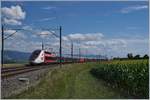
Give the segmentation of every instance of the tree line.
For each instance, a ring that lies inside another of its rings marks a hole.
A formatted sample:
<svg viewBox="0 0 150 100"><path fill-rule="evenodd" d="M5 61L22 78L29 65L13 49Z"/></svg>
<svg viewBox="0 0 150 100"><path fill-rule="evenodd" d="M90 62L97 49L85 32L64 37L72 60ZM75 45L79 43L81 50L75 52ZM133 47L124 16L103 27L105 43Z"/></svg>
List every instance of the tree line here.
<svg viewBox="0 0 150 100"><path fill-rule="evenodd" d="M133 55L132 53L128 53L126 58L115 57L112 59L116 60L120 59L118 60L129 59L149 59L149 57L146 53L144 56L141 56L138 54L134 56Z"/></svg>
<svg viewBox="0 0 150 100"><path fill-rule="evenodd" d="M132 53L128 53L127 56L128 59L149 59L149 56L146 54L142 57L138 54L134 56L133 55Z"/></svg>

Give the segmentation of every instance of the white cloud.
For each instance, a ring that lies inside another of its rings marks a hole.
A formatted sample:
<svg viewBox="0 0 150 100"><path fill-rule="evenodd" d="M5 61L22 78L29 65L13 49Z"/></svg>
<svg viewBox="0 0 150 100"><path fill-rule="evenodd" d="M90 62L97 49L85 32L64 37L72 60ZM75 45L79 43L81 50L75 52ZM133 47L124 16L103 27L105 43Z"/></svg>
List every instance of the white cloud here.
<svg viewBox="0 0 150 100"><path fill-rule="evenodd" d="M77 33L75 34L71 34L67 36L69 39L76 41L80 40L84 40L85 38L86 37L82 34Z"/></svg>
<svg viewBox="0 0 150 100"><path fill-rule="evenodd" d="M23 24L19 21L14 19L10 19L4 18L4 20L3 20L5 24L14 25L20 25Z"/></svg>
<svg viewBox="0 0 150 100"><path fill-rule="evenodd" d="M48 37L46 36L51 35L53 34L49 31L42 31L37 34L39 35L43 38Z"/></svg>
<svg viewBox="0 0 150 100"><path fill-rule="evenodd" d="M43 31L38 34L42 35L45 35L52 34L48 31Z"/></svg>
<svg viewBox="0 0 150 100"><path fill-rule="evenodd" d="M44 18L37 21L47 21L56 19L56 17L51 17L49 18Z"/></svg>
<svg viewBox="0 0 150 100"><path fill-rule="evenodd" d="M18 5L16 6L11 6L10 8L6 7L4 7L0 10L2 10L2 13L5 17L15 19L19 19L17 20L22 19L24 19L26 14L27 13L23 12L22 8Z"/></svg>
<svg viewBox="0 0 150 100"><path fill-rule="evenodd" d="M132 43L137 44L142 43L145 44L143 43L148 43L149 40L145 38L145 39L136 38L134 39L127 39L126 42L128 43Z"/></svg>
<svg viewBox="0 0 150 100"><path fill-rule="evenodd" d="M33 41L23 40L24 39L19 40L19 43L18 40L14 39L11 40L7 41L5 44L5 49L14 50L26 52L32 52L37 49L41 49L42 48L41 44L42 43L37 41Z"/></svg>
<svg viewBox="0 0 150 100"><path fill-rule="evenodd" d="M74 42L76 44L74 45L81 46L83 48L91 48L89 49L94 48L99 48L108 47L112 48L116 47L114 48L119 47L117 48L122 47L126 47L127 44L125 40L123 39L117 39L119 38L113 39L105 38L103 34L101 33L89 33L85 34L79 33L75 33L77 34L71 34L64 36L63 37L64 43L70 42L70 40Z"/></svg>
<svg viewBox="0 0 150 100"><path fill-rule="evenodd" d="M26 12L22 10L22 8L18 5L14 6L12 6L9 8L10 7L5 7L1 8L2 17L2 21L6 24L13 25L21 25L21 20L25 19L26 13Z"/></svg>
<svg viewBox="0 0 150 100"><path fill-rule="evenodd" d="M140 5L136 6L128 7L121 9L121 13L129 13L135 11L143 10L144 9L148 9L148 5Z"/></svg>
<svg viewBox="0 0 150 100"><path fill-rule="evenodd" d="M55 9L57 7L53 7L47 6L49 7L43 7L42 9L48 10Z"/></svg>
<svg viewBox="0 0 150 100"><path fill-rule="evenodd" d="M106 44L109 46L117 46L120 47L118 46L122 47L126 47L127 43L124 39L108 39L107 41L106 39Z"/></svg>
<svg viewBox="0 0 150 100"><path fill-rule="evenodd" d="M63 36L63 48L65 49L64 52L68 50L70 50L71 46L71 44L70 40L73 40L74 46L74 52L77 53L78 53L78 49L81 48L81 50L84 54L87 49L90 54L97 54L101 53L103 55L108 53L108 51L111 51L116 54L115 52L117 52L123 49L123 51L125 47L126 49L127 43L125 39L117 38L111 38L103 37L105 36L101 33L90 33L84 34L80 33L76 33L74 34L69 34L65 36ZM59 46L59 42L58 41L57 46Z"/></svg>
<svg viewBox="0 0 150 100"><path fill-rule="evenodd" d="M84 43L86 44L84 45L89 46L99 46L97 45L105 46L105 42L103 41L104 42L100 41L88 41Z"/></svg>
<svg viewBox="0 0 150 100"><path fill-rule="evenodd" d="M70 41L69 40L66 36L62 36L62 40L66 41Z"/></svg>
<svg viewBox="0 0 150 100"><path fill-rule="evenodd" d="M126 56L126 54L130 52L135 53L143 54L147 53L148 47L148 39L144 39L141 37L136 37L130 36L130 38L113 38L103 37L105 36L101 33L89 33L85 34L79 33L75 33L77 34L69 34L65 36L62 36L63 39L62 44L62 48L63 54L70 54L71 47L71 43L70 39L73 39L74 49L74 53L78 54L79 48L81 48L81 52L84 54L86 51L87 49L88 53L89 54L99 54L103 55L107 54L109 56ZM19 33L15 34L13 38L6 42L6 48L10 48L18 50L28 51L32 51L37 49L41 49L42 38L41 40L38 35L41 34L42 34L43 38L43 41L45 45L45 48L53 48L54 53L55 52L59 52L59 39L57 38L52 37L51 32L47 31L39 31L33 35L37 37L33 38L30 38L31 40L28 39L26 35L26 34L22 32L23 33L17 32ZM7 31L4 32L10 34L14 32L14 30L13 30L9 30ZM76 41L81 40L80 43ZM20 41L19 42L19 43L16 42ZM48 34L50 35L47 35ZM21 45L22 44L24 45Z"/></svg>
<svg viewBox="0 0 150 100"><path fill-rule="evenodd" d="M17 32L15 35L15 37L17 37L19 39L27 39L27 35L26 37L25 33L21 32Z"/></svg>
<svg viewBox="0 0 150 100"><path fill-rule="evenodd" d="M103 36L103 34L101 33L89 33L85 34L78 33L74 34L70 34L66 36L68 39L75 41L93 41L101 39Z"/></svg>
<svg viewBox="0 0 150 100"><path fill-rule="evenodd" d="M18 31L18 32L14 30L5 30L4 33L6 37L9 35L13 34L14 32L15 34L10 38L13 39L14 39L18 41L23 39L27 39L27 37L24 32ZM15 32L16 32L17 33L15 33Z"/></svg>
<svg viewBox="0 0 150 100"><path fill-rule="evenodd" d="M73 40L75 52L77 52L79 47L85 52L85 50L87 50L92 54L96 54L101 53L102 55L104 54L108 54L109 56L113 55L114 56L120 56L125 57L127 53L131 52L135 53L136 52L141 52L138 54L142 54L147 53L148 41L148 39L144 39L141 37L134 37L130 36L130 38L125 38L121 37L115 38L110 38L104 37L104 36L101 32L98 36L98 33L89 33L87 34L78 33L74 34L69 34L64 37L64 40L67 40L62 42L68 45L68 47L69 51L71 47L69 39L71 39ZM80 39L80 42L76 42L79 41Z"/></svg>
<svg viewBox="0 0 150 100"><path fill-rule="evenodd" d="M29 30L29 31L33 30L31 26L26 25L26 26L21 27L25 30Z"/></svg>
<svg viewBox="0 0 150 100"><path fill-rule="evenodd" d="M4 33L9 35L17 31L13 30L5 30Z"/></svg>

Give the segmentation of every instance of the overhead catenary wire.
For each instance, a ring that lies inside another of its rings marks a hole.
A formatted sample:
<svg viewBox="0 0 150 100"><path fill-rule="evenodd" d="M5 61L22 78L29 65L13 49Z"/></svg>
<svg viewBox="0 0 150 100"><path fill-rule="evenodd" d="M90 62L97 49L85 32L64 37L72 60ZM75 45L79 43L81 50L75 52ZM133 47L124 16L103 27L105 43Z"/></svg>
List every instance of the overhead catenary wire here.
<svg viewBox="0 0 150 100"><path fill-rule="evenodd" d="M15 32L3 38L5 40L17 33L18 31Z"/></svg>
<svg viewBox="0 0 150 100"><path fill-rule="evenodd" d="M19 31L19 30L30 31L32 32L34 30L29 30L21 28L5 28L5 30L15 30L15 32L9 35L4 38L4 27L3 24L1 28L2 32L2 46L1 55L2 53L1 60L2 58L1 62L2 60L1 64L2 62L2 68L3 66L3 61L4 47L4 40L5 40L11 37ZM60 51L60 60L61 58L62 51L61 46L61 31L62 29L60 25L60 28L54 28L56 29L49 28L46 30L59 30L60 35L58 35L52 32L51 33L55 36L60 38L60 49L59 47ZM60 66L61 64L61 59L60 61Z"/></svg>

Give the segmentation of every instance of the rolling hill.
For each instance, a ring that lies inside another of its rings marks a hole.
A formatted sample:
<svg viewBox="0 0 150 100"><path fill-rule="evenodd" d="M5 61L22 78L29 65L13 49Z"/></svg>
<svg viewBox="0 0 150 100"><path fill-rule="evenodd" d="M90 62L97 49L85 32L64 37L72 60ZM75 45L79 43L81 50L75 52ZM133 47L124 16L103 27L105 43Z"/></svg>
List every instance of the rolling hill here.
<svg viewBox="0 0 150 100"><path fill-rule="evenodd" d="M4 53L4 63L12 63L23 62L27 62L31 54L32 53L23 52L19 51L5 50Z"/></svg>

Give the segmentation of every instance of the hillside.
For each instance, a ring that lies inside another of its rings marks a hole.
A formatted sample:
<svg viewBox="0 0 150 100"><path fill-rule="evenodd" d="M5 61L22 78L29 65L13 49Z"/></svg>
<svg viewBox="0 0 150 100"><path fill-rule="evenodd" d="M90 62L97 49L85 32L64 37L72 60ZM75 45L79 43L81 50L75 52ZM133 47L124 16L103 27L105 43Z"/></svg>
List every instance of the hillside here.
<svg viewBox="0 0 150 100"><path fill-rule="evenodd" d="M15 62L13 63L20 62L24 62L28 61L29 57L30 57L31 53L23 52L19 51L5 50L4 53L4 63L11 63Z"/></svg>

